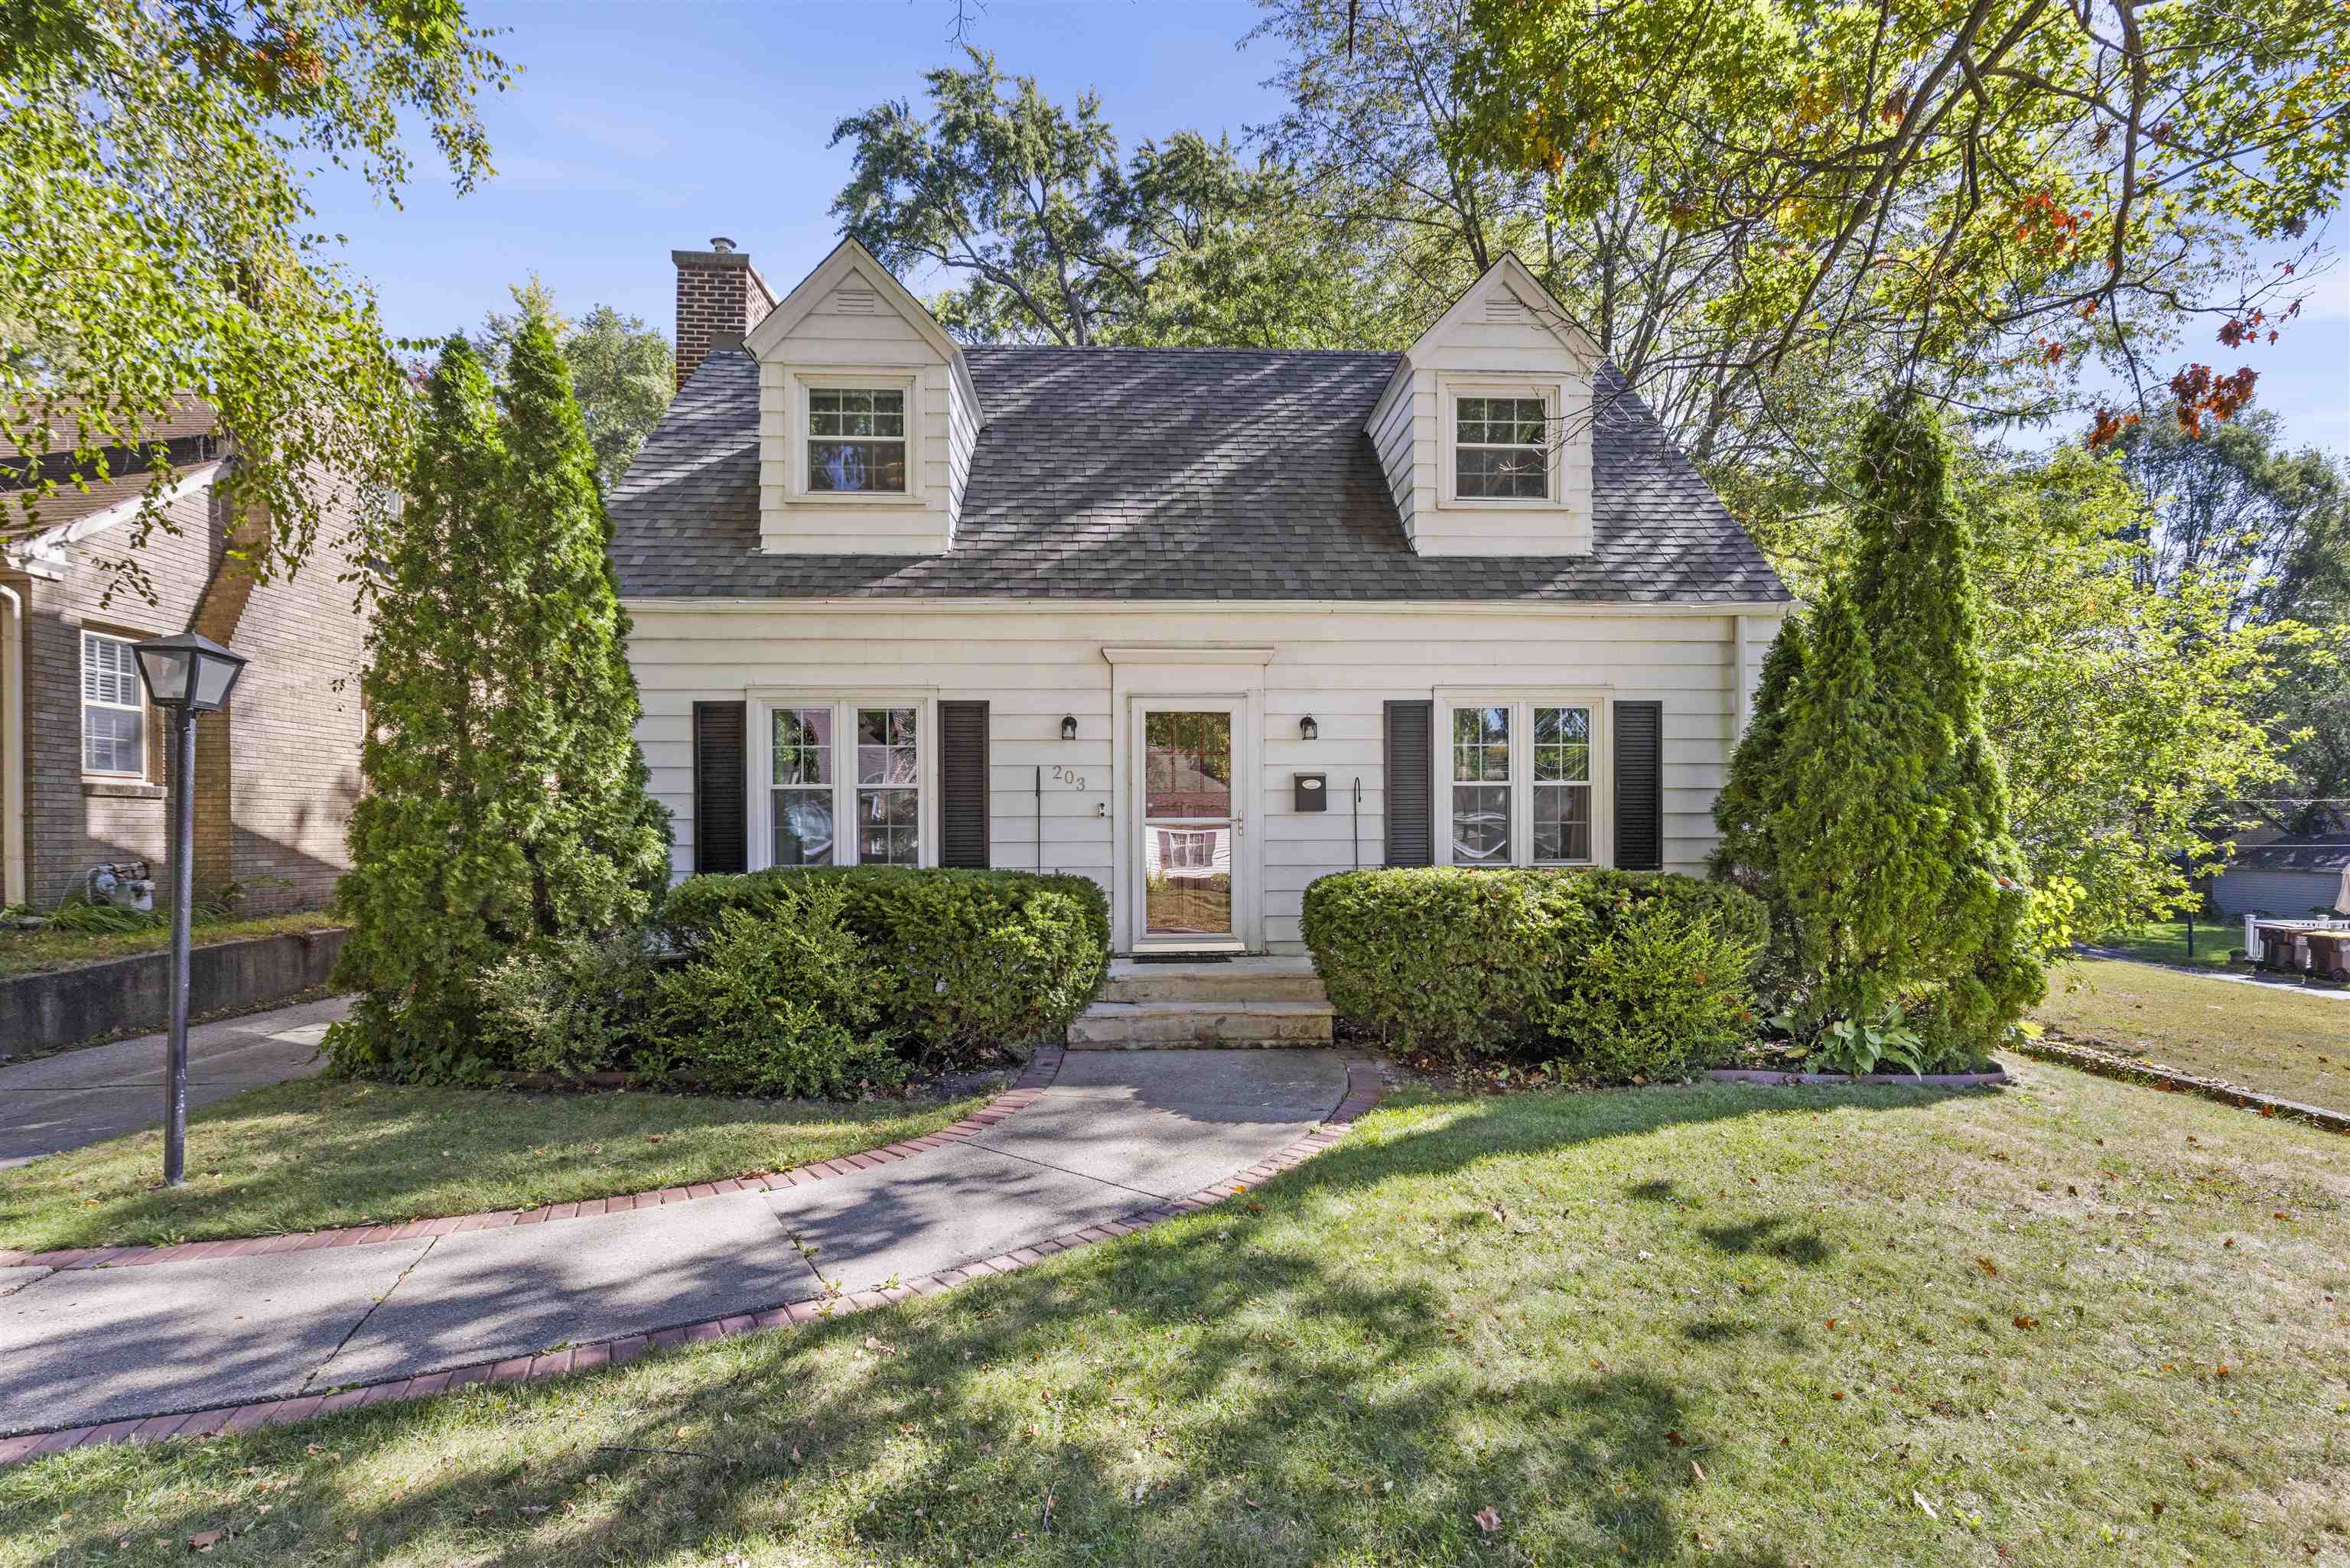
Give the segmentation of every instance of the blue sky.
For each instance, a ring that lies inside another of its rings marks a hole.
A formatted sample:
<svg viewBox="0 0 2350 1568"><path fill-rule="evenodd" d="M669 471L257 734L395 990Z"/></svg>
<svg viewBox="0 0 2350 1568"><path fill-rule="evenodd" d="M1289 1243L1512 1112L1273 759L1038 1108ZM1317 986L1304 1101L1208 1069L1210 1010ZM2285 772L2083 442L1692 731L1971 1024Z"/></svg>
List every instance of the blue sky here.
<svg viewBox="0 0 2350 1568"><path fill-rule="evenodd" d="M476 0L476 21L510 30L494 47L524 68L515 88L484 105L499 176L463 199L427 175L406 192L404 212L374 205L358 181L329 176L316 190L322 228L349 236L348 265L375 286L390 329L405 337L440 336L508 304L507 286L536 271L568 309L608 302L667 331L673 323L671 248L701 248L712 234L731 235L779 291L788 289L836 241L827 206L847 178L848 149L826 146L837 119L892 97L921 103L920 72L961 57L947 38L950 0L814 0L763 5L675 0ZM1280 58L1272 41L1238 47L1258 16L1250 0L991 0L972 39L1063 102L1093 88L1125 145L1188 127L1233 134L1279 113L1282 99L1262 86ZM2248 358L2262 374L2261 402L2282 412L2290 441L2350 453L2350 267L2336 267L2285 341ZM2216 344L2182 346L2182 356L2230 367L2238 362Z"/></svg>

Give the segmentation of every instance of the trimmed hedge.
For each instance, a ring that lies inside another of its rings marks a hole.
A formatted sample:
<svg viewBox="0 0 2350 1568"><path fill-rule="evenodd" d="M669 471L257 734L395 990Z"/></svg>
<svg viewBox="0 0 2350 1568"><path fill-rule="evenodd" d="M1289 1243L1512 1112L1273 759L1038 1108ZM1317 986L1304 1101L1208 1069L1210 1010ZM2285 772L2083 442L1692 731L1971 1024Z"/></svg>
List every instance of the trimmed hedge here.
<svg viewBox="0 0 2350 1568"><path fill-rule="evenodd" d="M1480 870L1438 867L1350 871L1316 879L1304 895L1304 936L1338 1015L1408 1049L1464 1057L1510 1055L1560 1062L1579 1076L1614 1080L1672 1075L1711 1065L1752 1029L1749 976L1769 933L1762 903L1742 889L1677 875L1594 870Z"/></svg>
<svg viewBox="0 0 2350 1568"><path fill-rule="evenodd" d="M1083 876L1016 871L853 867L790 869L694 877L672 888L656 917L660 930L689 961L712 947L726 911L773 914L809 887L838 888L844 895L839 920L881 980L876 998L882 1026L919 1066L988 1060L1064 1029L1094 998L1107 971L1110 931L1107 898L1097 883Z"/></svg>

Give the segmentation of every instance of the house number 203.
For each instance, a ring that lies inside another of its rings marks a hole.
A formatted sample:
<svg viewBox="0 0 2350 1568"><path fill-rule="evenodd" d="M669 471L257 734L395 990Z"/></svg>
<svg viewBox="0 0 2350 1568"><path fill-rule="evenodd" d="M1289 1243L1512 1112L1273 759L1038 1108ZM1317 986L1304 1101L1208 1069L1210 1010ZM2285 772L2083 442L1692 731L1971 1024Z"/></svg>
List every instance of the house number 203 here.
<svg viewBox="0 0 2350 1568"><path fill-rule="evenodd" d="M1087 788L1087 779L1060 764L1053 764L1051 768L1052 778L1056 784L1064 784L1074 790L1081 791Z"/></svg>

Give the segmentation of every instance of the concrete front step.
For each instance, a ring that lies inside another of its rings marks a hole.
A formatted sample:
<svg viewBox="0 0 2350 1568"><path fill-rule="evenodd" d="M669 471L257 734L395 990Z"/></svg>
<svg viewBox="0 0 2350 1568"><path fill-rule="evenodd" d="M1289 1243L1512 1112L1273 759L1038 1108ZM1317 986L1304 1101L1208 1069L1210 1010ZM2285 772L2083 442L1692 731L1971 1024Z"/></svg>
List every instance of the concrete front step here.
<svg viewBox="0 0 2350 1568"><path fill-rule="evenodd" d="M1072 1050L1167 1049L1191 1047L1316 1047L1329 1044L1333 1038L1334 1010L1326 1002L1243 999L1228 1001L1193 1001L1097 1002L1069 1025L1067 1044Z"/></svg>
<svg viewBox="0 0 2350 1568"><path fill-rule="evenodd" d="M1252 1002L1324 1002L1327 999L1310 959L1300 957L1240 957L1222 962L1138 962L1129 959L1114 960L1099 1000L1116 1002L1184 1002L1229 1003Z"/></svg>

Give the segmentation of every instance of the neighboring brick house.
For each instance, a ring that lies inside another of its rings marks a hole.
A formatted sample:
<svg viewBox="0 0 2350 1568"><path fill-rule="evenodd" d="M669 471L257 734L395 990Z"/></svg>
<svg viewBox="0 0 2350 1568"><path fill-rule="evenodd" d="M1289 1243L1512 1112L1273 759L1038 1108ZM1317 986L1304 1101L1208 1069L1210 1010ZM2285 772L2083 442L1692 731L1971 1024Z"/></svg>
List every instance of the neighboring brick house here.
<svg viewBox="0 0 2350 1568"><path fill-rule="evenodd" d="M111 454L115 477L83 493L66 487L39 503L36 532L0 549L0 901L46 909L83 889L92 867L143 858L162 879L168 833L163 715L147 704L129 647L142 639L193 629L250 659L229 710L199 722L194 876L199 899L234 890L240 913L269 913L323 907L348 862L344 830L359 786L362 709L359 689L366 622L354 609L344 546L328 527L298 573L260 584L228 550L235 541L215 484L234 456L208 408L190 402L155 437L169 440L179 478L166 507L177 533L156 528L136 553L153 598L120 583L105 563L120 558L151 473L128 453ZM0 488L20 488L26 477L22 462L0 470Z"/></svg>

